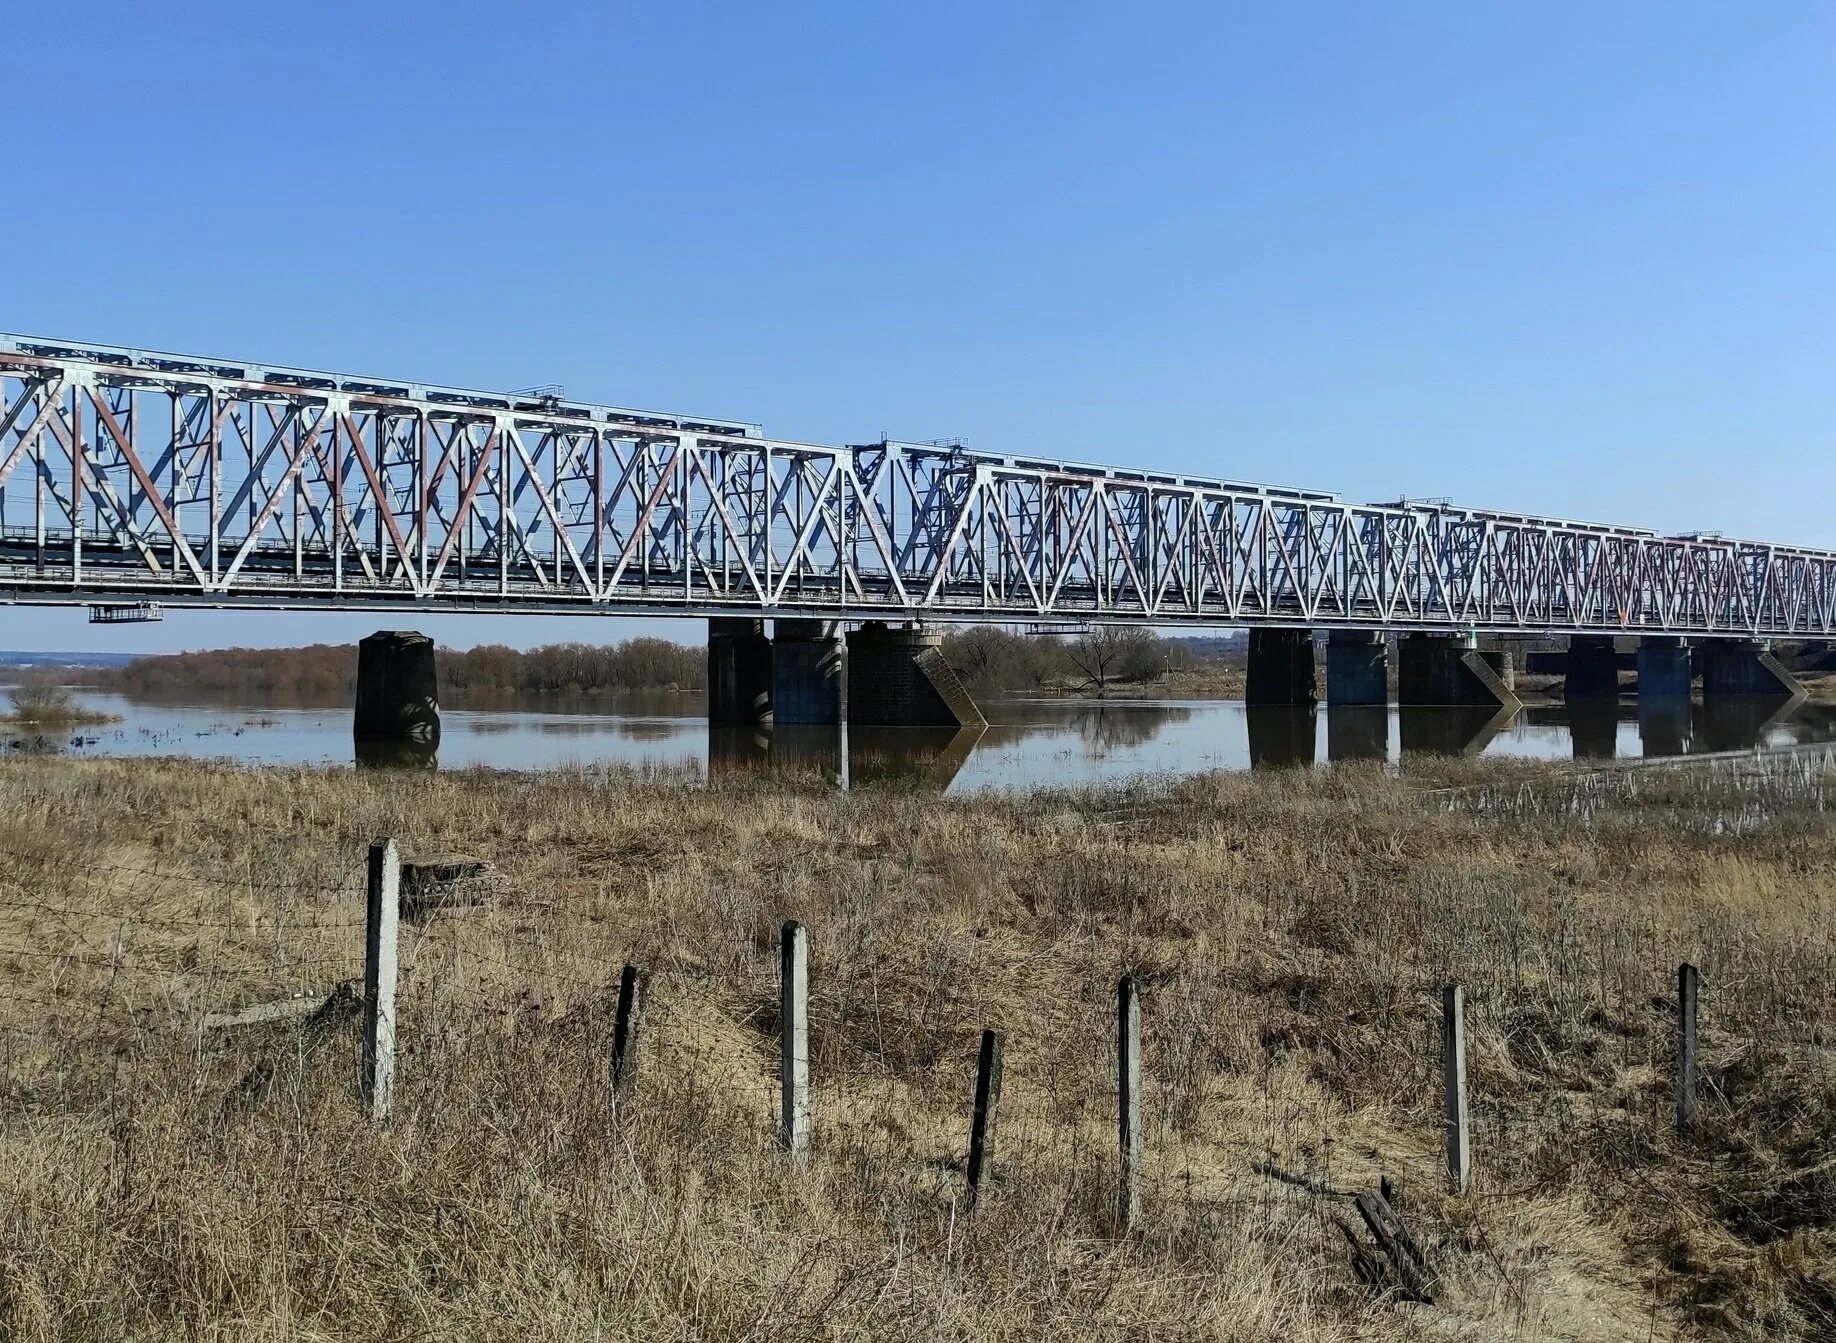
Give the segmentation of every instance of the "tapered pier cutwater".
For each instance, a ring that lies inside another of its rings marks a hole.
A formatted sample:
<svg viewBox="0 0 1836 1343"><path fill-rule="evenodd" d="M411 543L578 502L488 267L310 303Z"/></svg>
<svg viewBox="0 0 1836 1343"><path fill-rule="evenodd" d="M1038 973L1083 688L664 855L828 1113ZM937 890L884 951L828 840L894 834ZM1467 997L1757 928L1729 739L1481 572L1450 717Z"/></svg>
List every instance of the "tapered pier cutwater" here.
<svg viewBox="0 0 1836 1343"><path fill-rule="evenodd" d="M1700 675L1704 697L1733 696L1800 699L1808 692L1777 658L1766 641L1737 639L1706 639L1693 646L1695 671Z"/></svg>
<svg viewBox="0 0 1836 1343"><path fill-rule="evenodd" d="M864 726L977 726L987 721L943 655L941 632L917 627L893 628L882 622L870 621L847 635L847 701L849 723Z"/></svg>
<svg viewBox="0 0 1836 1343"><path fill-rule="evenodd" d="M1407 705L1515 709L1521 705L1515 694L1513 668L1509 652L1479 649L1473 637L1413 634L1398 642L1398 701Z"/></svg>

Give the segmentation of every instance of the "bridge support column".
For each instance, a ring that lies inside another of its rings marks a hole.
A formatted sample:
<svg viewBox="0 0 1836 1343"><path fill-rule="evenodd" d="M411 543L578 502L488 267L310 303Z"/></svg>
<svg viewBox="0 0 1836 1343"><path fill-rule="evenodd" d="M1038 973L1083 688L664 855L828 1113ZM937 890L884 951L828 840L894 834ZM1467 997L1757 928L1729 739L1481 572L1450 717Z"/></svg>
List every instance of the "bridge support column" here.
<svg viewBox="0 0 1836 1343"><path fill-rule="evenodd" d="M835 725L843 721L844 647L836 622L800 619L779 619L774 622L771 658L771 700L773 719L777 725Z"/></svg>
<svg viewBox="0 0 1836 1343"><path fill-rule="evenodd" d="M846 642L847 715L850 723L865 726L978 726L986 721L942 653L942 633L914 627L892 629L882 622L870 621L848 634Z"/></svg>
<svg viewBox="0 0 1836 1343"><path fill-rule="evenodd" d="M431 638L414 631L380 631L359 641L353 728L354 739L369 743L409 742L424 747L436 746L440 737L435 649Z"/></svg>
<svg viewBox="0 0 1836 1343"><path fill-rule="evenodd" d="M707 689L710 724L752 724L772 720L773 657L771 644L763 632L763 620L744 618L710 618L709 623Z"/></svg>
<svg viewBox="0 0 1836 1343"><path fill-rule="evenodd" d="M1311 630L1256 628L1250 631L1245 696L1245 704L1300 706L1316 703L1315 678L1315 655Z"/></svg>
<svg viewBox="0 0 1836 1343"><path fill-rule="evenodd" d="M1398 642L1399 669L1398 704L1414 706L1464 706L1515 710L1522 706L1514 692L1514 674L1509 653L1498 650L1479 650L1473 637L1414 634L1405 637Z"/></svg>
<svg viewBox="0 0 1836 1343"><path fill-rule="evenodd" d="M1799 699L1808 694L1803 686L1773 654L1769 642L1749 639L1709 639L1697 645L1696 656L1705 698L1739 696Z"/></svg>
<svg viewBox="0 0 1836 1343"><path fill-rule="evenodd" d="M1692 667L1690 650L1683 638L1648 636L1640 639L1637 655L1637 692L1641 701L1648 699L1688 699L1691 692Z"/></svg>
<svg viewBox="0 0 1836 1343"><path fill-rule="evenodd" d="M1329 636L1326 653L1327 675L1327 701L1329 705L1388 705L1388 668L1386 639L1380 632L1352 631L1333 631Z"/></svg>
<svg viewBox="0 0 1836 1343"><path fill-rule="evenodd" d="M1613 699L1618 697L1618 657L1613 636L1576 635L1569 638L1563 693L1566 701Z"/></svg>

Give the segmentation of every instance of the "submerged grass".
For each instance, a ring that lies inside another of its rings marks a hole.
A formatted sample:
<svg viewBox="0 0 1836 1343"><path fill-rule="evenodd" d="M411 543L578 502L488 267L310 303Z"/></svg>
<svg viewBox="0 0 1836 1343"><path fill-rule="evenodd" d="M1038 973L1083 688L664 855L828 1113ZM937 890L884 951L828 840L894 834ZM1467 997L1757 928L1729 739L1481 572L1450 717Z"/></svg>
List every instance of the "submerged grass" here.
<svg viewBox="0 0 1836 1343"><path fill-rule="evenodd" d="M954 801L768 777L702 788L593 770L534 775L245 771L196 763L13 760L0 767L0 1336L11 1338L892 1338L1472 1339L1829 1338L1836 1329L1836 1078L1827 1048L1836 990L1828 777L1650 776L1581 810L1521 805L1551 776L1533 768L1455 764L1406 780L1356 768L1191 779L1110 791ZM348 1015L205 1033L203 1014L349 981L361 972L362 852L381 833L415 854L466 852L495 865L478 906L405 926L397 1112L376 1130L354 1102L356 1034ZM1403 1211L1443 1278L1435 1306L1403 1305L1357 1285L1336 1220L1356 1221L1344 1199L1268 1176L1264 1162L1333 1190L1398 1180ZM796 1163L774 1146L776 933L790 917L811 927L816 1146ZM1148 1125L1143 1216L1124 1234L1114 1222L1112 987L1125 970L1143 984ZM1464 1199L1441 1188L1436 992L1450 978L1468 987L1476 1185ZM1007 1069L993 1189L971 1214L961 1183L976 1039L984 1025L1007 1033ZM1698 1132L1671 1129L1674 972L1685 958L1703 967L1703 1113ZM636 1091L615 1116L605 1093L611 1002L625 960L651 974ZM1517 797L1512 805L1451 808L1436 787ZM1704 823L1723 807L1746 818L1736 829Z"/></svg>

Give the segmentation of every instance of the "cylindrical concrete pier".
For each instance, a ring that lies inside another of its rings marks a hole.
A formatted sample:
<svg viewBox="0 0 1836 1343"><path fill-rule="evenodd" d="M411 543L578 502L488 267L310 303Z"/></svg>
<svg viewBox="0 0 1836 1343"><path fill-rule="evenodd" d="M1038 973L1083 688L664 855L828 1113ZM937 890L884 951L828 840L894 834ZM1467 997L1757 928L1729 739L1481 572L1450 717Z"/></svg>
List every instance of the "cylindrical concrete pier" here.
<svg viewBox="0 0 1836 1343"><path fill-rule="evenodd" d="M1316 702L1316 667L1312 632L1306 629L1254 628L1250 630L1245 695L1245 704L1276 706L1308 706Z"/></svg>
<svg viewBox="0 0 1836 1343"><path fill-rule="evenodd" d="M1326 653L1327 702L1331 705L1358 706L1386 705L1388 701L1388 668L1386 639L1380 631L1333 631L1329 636Z"/></svg>
<svg viewBox="0 0 1836 1343"><path fill-rule="evenodd" d="M800 619L779 619L773 622L771 704L773 722L778 725L835 725L843 721L844 645L836 622Z"/></svg>
<svg viewBox="0 0 1836 1343"><path fill-rule="evenodd" d="M772 720L773 661L771 644L763 632L763 620L746 618L713 618L709 619L707 693L710 724L753 724Z"/></svg>
<svg viewBox="0 0 1836 1343"><path fill-rule="evenodd" d="M405 740L428 746L438 743L440 736L435 649L432 638L413 631L380 631L359 641L353 737L372 741Z"/></svg>

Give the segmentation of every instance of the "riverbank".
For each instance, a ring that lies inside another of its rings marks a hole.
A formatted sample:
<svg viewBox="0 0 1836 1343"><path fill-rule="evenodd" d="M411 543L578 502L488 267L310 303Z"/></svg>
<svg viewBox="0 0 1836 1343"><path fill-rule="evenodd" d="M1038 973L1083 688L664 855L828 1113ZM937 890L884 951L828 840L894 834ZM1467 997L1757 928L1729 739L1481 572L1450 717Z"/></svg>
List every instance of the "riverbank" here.
<svg viewBox="0 0 1836 1343"><path fill-rule="evenodd" d="M1664 773L1586 815L1452 810L1479 783L1545 786L1548 769L1453 760L1401 779L1370 768L1191 778L1169 786L950 802L890 791L841 794L786 774L701 788L601 770L532 775L242 771L192 762L0 762L0 1030L6 1041L0 1156L6 1259L0 1330L6 1337L393 1336L410 1320L447 1334L643 1337L1671 1338L1819 1336L1836 1304L1836 1185L1829 1162L1836 831L1829 780ZM345 1015L207 1031L204 1017L360 978L363 851L376 834L397 836L407 854L464 853L492 865L456 908L405 927L396 1114L376 1130L354 1100L355 1026ZM810 928L815 1146L789 1163L774 1141L776 937L785 917ZM1357 1282L1338 1223L1357 1216L1332 1190L1369 1189L1384 1175L1441 1281L1432 1308L1373 1296ZM1112 984L1125 971L1143 985L1145 1124L1143 1210L1126 1236L1113 1226ZM1475 1192L1455 1198L1440 1179L1439 986L1455 978L1468 992ZM970 1216L961 1171L977 1035L985 1025L1005 1033L1006 1075L992 1189ZM1683 959L1703 968L1703 1120L1686 1140L1671 1129L1672 983ZM649 973L637 1085L614 1126L605 1093L611 1003L626 960Z"/></svg>

